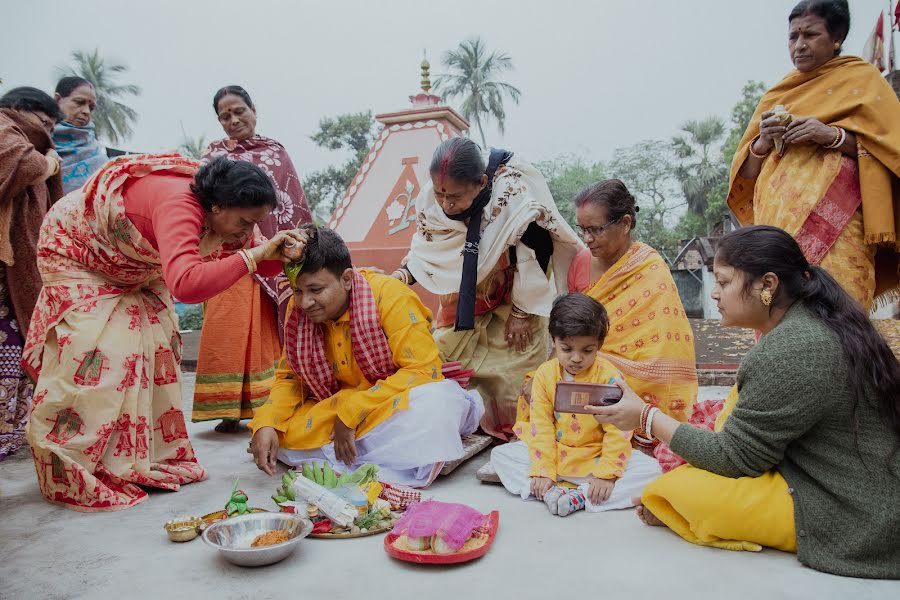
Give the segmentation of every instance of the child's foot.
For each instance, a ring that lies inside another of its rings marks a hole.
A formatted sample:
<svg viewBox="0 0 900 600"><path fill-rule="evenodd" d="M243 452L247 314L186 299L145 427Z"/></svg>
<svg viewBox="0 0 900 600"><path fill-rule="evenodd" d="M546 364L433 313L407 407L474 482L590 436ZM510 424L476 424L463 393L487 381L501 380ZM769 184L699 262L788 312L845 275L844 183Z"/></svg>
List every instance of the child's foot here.
<svg viewBox="0 0 900 600"><path fill-rule="evenodd" d="M559 498L566 494L566 490L558 486L554 486L544 494L543 501L552 515L556 515L558 510L558 502Z"/></svg>
<svg viewBox="0 0 900 600"><path fill-rule="evenodd" d="M577 511L585 508L586 500L585 494L579 489L566 490L564 495L560 497L557 503L557 512L558 516L564 517Z"/></svg>
<svg viewBox="0 0 900 600"><path fill-rule="evenodd" d="M641 503L640 498L635 498L634 500L636 508L636 512L639 519L645 524L651 526L664 526L664 523L659 519L647 508Z"/></svg>

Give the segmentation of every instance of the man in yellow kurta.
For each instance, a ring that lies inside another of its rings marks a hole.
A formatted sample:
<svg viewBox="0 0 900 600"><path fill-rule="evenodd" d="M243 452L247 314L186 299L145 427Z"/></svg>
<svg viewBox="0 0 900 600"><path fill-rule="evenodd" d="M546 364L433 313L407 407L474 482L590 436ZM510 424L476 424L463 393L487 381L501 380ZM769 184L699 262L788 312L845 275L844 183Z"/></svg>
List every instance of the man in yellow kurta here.
<svg viewBox="0 0 900 600"><path fill-rule="evenodd" d="M394 278L369 271L352 269L349 251L341 238L331 230L320 228L311 232L303 263L292 284L296 293L288 309L284 351L268 403L257 410L250 425L253 435L251 446L258 468L272 475L277 459L292 466L311 459L328 461L339 471L366 463L379 465L382 480L419 487L430 485L443 463L463 456L461 436L474 432L484 409L480 396L462 390L456 382L443 379L438 350L431 333L431 314L415 293Z"/></svg>
<svg viewBox="0 0 900 600"><path fill-rule="evenodd" d="M562 381L592 384L605 384L622 377L620 372L598 352L608 331L609 319L603 306L591 297L578 293L571 293L556 299L550 314L549 326L556 357L542 364L533 376L529 418L515 423L514 432L521 441L495 447L491 455L491 462L506 489L526 499L533 496L544 502L553 514L564 516L582 508L594 512L631 507L644 486L660 474L657 462L641 452L632 452L630 431L622 431L611 425L598 423L591 414L555 412L556 384ZM565 488L566 483L577 485L578 489Z"/></svg>

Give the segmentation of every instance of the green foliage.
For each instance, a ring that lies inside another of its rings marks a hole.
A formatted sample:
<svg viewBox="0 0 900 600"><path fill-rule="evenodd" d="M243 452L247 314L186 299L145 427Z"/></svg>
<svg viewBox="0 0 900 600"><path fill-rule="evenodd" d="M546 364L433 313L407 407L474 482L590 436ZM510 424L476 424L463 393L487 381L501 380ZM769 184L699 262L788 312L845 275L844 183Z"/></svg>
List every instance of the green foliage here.
<svg viewBox="0 0 900 600"><path fill-rule="evenodd" d="M683 124L681 128L685 135L676 135L672 141L674 152L679 161L674 173L680 182L689 211L697 215L704 215L709 201L708 197L710 192L722 179L727 177L727 173L723 165L716 144L726 135L725 125L722 119L713 116L700 121L692 120Z"/></svg>
<svg viewBox="0 0 900 600"><path fill-rule="evenodd" d="M504 98L508 97L517 105L522 94L519 89L500 80L503 73L514 69L511 57L505 53L495 51L488 53L485 43L478 37L465 40L455 49L446 51L442 59L442 65L448 72L437 77L435 81L435 91L443 95L447 101L461 97L460 113L478 129L483 149L487 147L482 125L492 118L496 121L498 130L502 135L505 131L505 115Z"/></svg>
<svg viewBox="0 0 900 600"><path fill-rule="evenodd" d="M750 123L755 110L767 88L762 81L748 81L742 89L741 98L732 109L731 118L732 125L722 149L723 162L726 172L730 172L736 151L739 143ZM728 183L726 177L711 189L708 196L708 205L704 212L708 225L712 228L716 227L729 213L727 205Z"/></svg>
<svg viewBox="0 0 900 600"><path fill-rule="evenodd" d="M204 317L203 309L202 305L194 305L187 307L183 315L179 320L179 328L182 330L189 330L198 331L202 329Z"/></svg>
<svg viewBox="0 0 900 600"><path fill-rule="evenodd" d="M182 127L183 138L181 143L178 147L178 151L184 156L198 160L200 160L207 147L205 135L202 135L196 138L187 135Z"/></svg>
<svg viewBox="0 0 900 600"><path fill-rule="evenodd" d="M97 48L91 52L78 50L72 53L73 66L61 66L56 69L59 76L79 76L91 82L94 86L97 97L97 105L93 115L93 119L98 137L113 143L127 140L133 134L133 125L138 119L137 112L121 101L126 96L140 96L141 90L138 85L118 83L118 79L128 71L128 67L123 63L108 61L100 56Z"/></svg>
<svg viewBox="0 0 900 600"><path fill-rule="evenodd" d="M341 165L329 167L309 174L303 181L304 190L311 210L317 221L327 220L337 202L349 186L363 162L376 135L376 126L371 111L339 115L334 118L322 118L319 123L319 130L310 137L320 147L334 151L340 151L351 156Z"/></svg>
<svg viewBox="0 0 900 600"><path fill-rule="evenodd" d="M685 204L675 178L676 165L674 149L670 143L658 140L645 140L630 147L616 150L613 160L607 165L611 177L621 179L635 198L639 209L634 233L635 237L653 247L670 258L674 258L679 248L678 239L672 229L673 211Z"/></svg>
<svg viewBox="0 0 900 600"><path fill-rule="evenodd" d="M595 182L606 178L606 171L603 163L588 163L581 157L573 155L564 155L554 159L534 164L544 176L554 200L562 215L570 225L575 226L575 215L574 198L582 189Z"/></svg>

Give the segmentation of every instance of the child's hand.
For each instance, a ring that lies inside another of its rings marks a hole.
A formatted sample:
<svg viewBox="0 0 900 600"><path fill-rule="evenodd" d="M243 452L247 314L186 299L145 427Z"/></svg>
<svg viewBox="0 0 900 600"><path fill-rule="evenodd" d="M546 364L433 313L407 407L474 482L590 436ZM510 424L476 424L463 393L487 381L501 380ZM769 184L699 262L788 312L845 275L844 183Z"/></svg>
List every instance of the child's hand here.
<svg viewBox="0 0 900 600"><path fill-rule="evenodd" d="M544 477L531 477L530 482L531 492L537 500L542 501L544 494L552 488L554 484L554 482L548 478Z"/></svg>
<svg viewBox="0 0 900 600"><path fill-rule="evenodd" d="M609 499L615 484L615 480L610 480L602 479L592 476L587 477L589 483L588 498L593 505L597 505Z"/></svg>

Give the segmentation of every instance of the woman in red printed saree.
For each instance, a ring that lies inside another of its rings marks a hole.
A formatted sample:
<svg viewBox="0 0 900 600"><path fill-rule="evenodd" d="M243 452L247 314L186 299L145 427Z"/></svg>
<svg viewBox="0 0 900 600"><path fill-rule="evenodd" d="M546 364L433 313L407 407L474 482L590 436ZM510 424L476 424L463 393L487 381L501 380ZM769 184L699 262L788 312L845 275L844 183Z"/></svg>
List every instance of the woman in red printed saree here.
<svg viewBox="0 0 900 600"><path fill-rule="evenodd" d="M274 368L280 357L286 306L293 293L285 276L266 277L257 273L245 277L206 304L199 351L192 417L193 422L221 419L215 430L222 432L234 432L240 420L252 418L255 409L267 401L275 376ZM265 171L275 185L278 205L268 218L259 224L263 235L270 238L283 229L294 229L312 219L299 178L286 149L275 140L256 134L256 109L248 93L241 86L225 86L214 95L213 103L218 119L228 138L211 143L204 154L205 161L224 156L253 163Z"/></svg>
<svg viewBox="0 0 900 600"><path fill-rule="evenodd" d="M175 155L139 155L113 160L96 173L80 192L70 194L51 209L42 226L38 246L38 265L43 285L23 352L23 367L36 382L32 411L27 429L41 491L48 500L81 511L109 511L127 508L145 500L147 495L138 485L176 490L180 485L204 479L207 473L198 464L188 437L181 408L180 363L181 343L170 290L188 302L200 302L225 289L258 267L261 272L275 274L286 238L302 244L300 235L284 233L255 247L243 249L257 225L275 206L275 193L269 178L253 164L220 159L198 169L198 162Z"/></svg>

